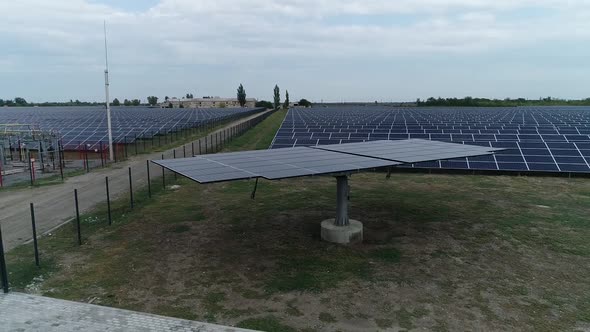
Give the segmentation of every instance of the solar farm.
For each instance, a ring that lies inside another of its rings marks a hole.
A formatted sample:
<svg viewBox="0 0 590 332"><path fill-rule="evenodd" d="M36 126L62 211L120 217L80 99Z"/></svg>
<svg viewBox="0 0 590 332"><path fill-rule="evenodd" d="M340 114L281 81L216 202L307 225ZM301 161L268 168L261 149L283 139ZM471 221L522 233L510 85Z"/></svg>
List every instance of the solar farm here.
<svg viewBox="0 0 590 332"><path fill-rule="evenodd" d="M308 109L291 109L273 141L272 148L325 145L381 140L421 139L475 145L506 149L493 155L418 163L408 166L413 168L486 171L562 173L590 173L590 107L506 108L426 108L328 107Z"/></svg>
<svg viewBox="0 0 590 332"><path fill-rule="evenodd" d="M0 109L0 124L29 126L35 124L40 130L56 133L60 138L62 147L66 150L75 150L81 147L92 150L108 146L107 125L106 111L99 107L54 107L50 108L12 108ZM204 109L168 109L141 107L113 107L112 112L112 120L113 142L117 144L130 144L139 138L143 139L191 128L214 121L219 121L233 117L242 116L255 111L255 109L243 108L234 109L228 108Z"/></svg>
<svg viewBox="0 0 590 332"><path fill-rule="evenodd" d="M219 126L166 146L164 150L120 161L122 165L83 175L99 184L80 189L80 180L71 181L84 200L104 196L110 183L120 194L77 217L78 223L52 230L49 236L39 237L42 267L35 267L30 243L14 248L7 257L14 289L50 297L263 331L536 331L590 330L590 251L588 213L590 186L585 175L590 174L590 108L572 107L523 108L414 108L330 106L264 112L253 126L241 126L238 120L226 124L243 128L219 145L211 139L227 129ZM258 110L114 109L114 120L125 124L116 136L120 143L205 121L242 115ZM90 123L77 127L74 120L69 133L60 134L74 149L84 127L85 145L105 142ZM61 210L77 211L78 198L66 187ZM88 111L103 130L103 110ZM31 119L43 110L26 110ZM216 148L200 150L202 139L206 145ZM143 110L155 118L143 118ZM45 217L37 210L37 221Z"/></svg>

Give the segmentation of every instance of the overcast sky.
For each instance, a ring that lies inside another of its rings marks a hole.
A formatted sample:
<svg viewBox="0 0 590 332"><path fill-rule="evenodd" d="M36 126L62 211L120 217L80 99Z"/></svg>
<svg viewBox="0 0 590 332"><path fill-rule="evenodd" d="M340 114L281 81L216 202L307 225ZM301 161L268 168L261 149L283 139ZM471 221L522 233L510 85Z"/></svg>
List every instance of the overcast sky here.
<svg viewBox="0 0 590 332"><path fill-rule="evenodd" d="M128 0L1 0L0 5L0 98L23 97L30 101L61 100L103 100L103 20L107 20L112 97L146 99L147 95L180 96L189 92L197 96L209 95L234 96L238 85L243 82L249 97L271 99L274 84L290 91L292 100L304 97L315 101L392 100L413 100L430 96L478 96L500 98L553 96L565 98L590 98L590 1L584 0Z"/></svg>

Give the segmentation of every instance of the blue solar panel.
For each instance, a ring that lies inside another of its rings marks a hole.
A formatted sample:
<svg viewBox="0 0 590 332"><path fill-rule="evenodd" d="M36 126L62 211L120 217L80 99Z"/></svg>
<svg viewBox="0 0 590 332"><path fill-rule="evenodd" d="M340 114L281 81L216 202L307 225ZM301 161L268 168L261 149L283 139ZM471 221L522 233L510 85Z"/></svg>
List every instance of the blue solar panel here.
<svg viewBox="0 0 590 332"><path fill-rule="evenodd" d="M54 131L60 136L65 149L76 149L80 146L86 146L91 149L98 148L100 143L108 144L106 110L102 107L54 107L20 108L0 108L0 124L22 124L38 126L40 130ZM111 108L112 116L112 124L113 142L118 143L133 143L136 138L150 138L156 135L189 128L193 128L209 121L227 119L234 116L242 115L261 110L249 108L189 109L166 109L142 107L115 107Z"/></svg>
<svg viewBox="0 0 590 332"><path fill-rule="evenodd" d="M390 108L372 107L328 107L305 109L297 108L291 109L273 141L272 148L325 145L382 140L404 140L414 138L508 149L503 151L498 151L494 156L472 157L439 162L419 163L410 166L417 168L492 170L523 172L547 172L590 173L590 107L530 107L508 108Z"/></svg>

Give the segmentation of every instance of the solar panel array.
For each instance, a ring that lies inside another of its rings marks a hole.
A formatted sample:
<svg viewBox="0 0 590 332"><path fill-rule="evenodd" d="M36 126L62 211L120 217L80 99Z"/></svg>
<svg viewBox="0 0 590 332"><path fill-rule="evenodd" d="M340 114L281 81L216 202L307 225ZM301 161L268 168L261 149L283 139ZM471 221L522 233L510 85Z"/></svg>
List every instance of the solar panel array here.
<svg viewBox="0 0 590 332"><path fill-rule="evenodd" d="M305 176L341 173L401 165L406 162L437 160L451 156L460 157L490 154L497 149L460 144L446 143L415 139L396 141L378 141L337 145L310 147L300 147L203 155L191 158L160 160L151 161L157 164L200 183L209 183L262 177L270 180L274 180Z"/></svg>
<svg viewBox="0 0 590 332"><path fill-rule="evenodd" d="M492 155L416 163L408 167L439 169L490 170L525 172L590 173L590 107L448 108L390 108L371 106L369 107L325 107L307 109L297 108L291 109L277 133L271 148L275 149L288 147L328 145L380 140L393 140L418 139L469 144L504 149Z"/></svg>
<svg viewBox="0 0 590 332"><path fill-rule="evenodd" d="M265 150L215 154L206 155L190 158L163 160L154 160L153 162L200 183L209 183L262 177L271 180L312 175L353 171L396 165L400 163L366 157L300 147L282 150Z"/></svg>
<svg viewBox="0 0 590 332"><path fill-rule="evenodd" d="M75 149L81 145L88 145L92 148L96 148L100 143L108 144L106 110L102 107L39 107L37 108L0 108L0 124L24 124L37 126L42 130L58 132L61 137L65 149ZM166 109L142 107L113 107L111 110L113 139L114 143L132 143L137 138L150 138L158 134L165 134L176 130L195 127L208 121L225 119L240 114L244 115L255 110L251 108L180 109Z"/></svg>

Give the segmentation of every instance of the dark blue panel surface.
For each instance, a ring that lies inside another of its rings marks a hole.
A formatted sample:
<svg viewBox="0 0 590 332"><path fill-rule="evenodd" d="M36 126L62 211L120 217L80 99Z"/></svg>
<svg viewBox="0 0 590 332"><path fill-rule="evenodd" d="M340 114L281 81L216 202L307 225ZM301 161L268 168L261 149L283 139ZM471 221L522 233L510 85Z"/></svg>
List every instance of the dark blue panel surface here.
<svg viewBox="0 0 590 332"><path fill-rule="evenodd" d="M287 130L292 136L295 126L310 133L321 132L330 132L325 128L332 128L333 132L346 135L333 137L330 142L321 142L317 144L327 144L349 142L359 137L353 134L368 134L368 140L403 140L411 138L427 139L444 142L452 142L509 149L505 151L497 151L495 157L469 158L468 167L472 169L499 169L504 171L565 172L579 172L590 173L584 166L588 166L586 158L590 159L590 107L528 107L506 108L443 108L399 108L372 106L361 107L336 106L308 109L291 109L280 131L281 136ZM421 168L464 168L465 164L455 161L424 163L412 165ZM281 147L273 144L272 148Z"/></svg>

